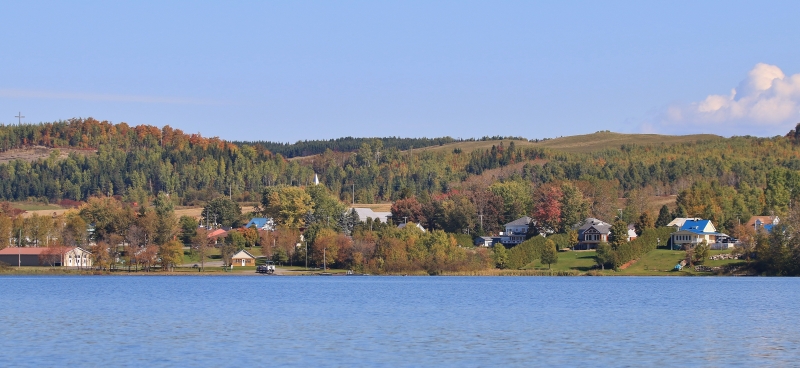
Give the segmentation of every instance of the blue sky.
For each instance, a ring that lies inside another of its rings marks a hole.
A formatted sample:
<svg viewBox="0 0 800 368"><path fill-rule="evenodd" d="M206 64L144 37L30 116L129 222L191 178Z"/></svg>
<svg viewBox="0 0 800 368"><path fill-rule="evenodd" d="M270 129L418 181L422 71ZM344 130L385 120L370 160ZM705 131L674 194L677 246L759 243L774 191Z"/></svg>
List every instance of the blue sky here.
<svg viewBox="0 0 800 368"><path fill-rule="evenodd" d="M784 134L800 120L800 21L800 2L674 1L667 2L473 1L289 1L227 2L189 1L69 2L0 2L0 42L0 123L15 123L18 110L32 123L86 116L131 124L168 125L189 132L235 140L292 141L346 136L465 137L507 135L541 138L590 133L600 130L678 134L700 133L767 136Z"/></svg>

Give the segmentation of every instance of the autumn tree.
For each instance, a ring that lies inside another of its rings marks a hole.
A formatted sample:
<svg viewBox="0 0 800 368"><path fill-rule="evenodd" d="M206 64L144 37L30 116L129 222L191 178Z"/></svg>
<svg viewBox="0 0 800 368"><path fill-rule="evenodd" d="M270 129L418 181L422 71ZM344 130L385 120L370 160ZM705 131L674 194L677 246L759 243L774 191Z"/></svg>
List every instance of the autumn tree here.
<svg viewBox="0 0 800 368"><path fill-rule="evenodd" d="M556 232L560 227L562 220L561 198L563 194L559 186L552 185L548 185L539 186L534 193L534 209L532 216L536 221L537 227L542 231L549 233Z"/></svg>
<svg viewBox="0 0 800 368"><path fill-rule="evenodd" d="M422 206L418 200L414 197L403 199L401 199L394 202L391 207L392 218L397 223L411 222L420 223L425 223L426 219L424 215Z"/></svg>
<svg viewBox="0 0 800 368"><path fill-rule="evenodd" d="M158 255L162 269L163 270L174 270L175 265L181 264L183 257L183 244L177 240L171 240L159 246Z"/></svg>
<svg viewBox="0 0 800 368"><path fill-rule="evenodd" d="M637 219L634 225L637 235L642 235L645 229L651 229L655 227L654 219L649 212L643 212Z"/></svg>
<svg viewBox="0 0 800 368"><path fill-rule="evenodd" d="M96 243L90 248L93 265L93 267L97 268L101 270L106 270L110 269L113 262L113 258L110 252L112 246L107 243L102 241Z"/></svg>
<svg viewBox="0 0 800 368"><path fill-rule="evenodd" d="M277 224L285 225L291 228L299 228L305 225L305 217L308 212L312 211L314 204L310 195L301 188L288 186L278 186L276 187L268 187L264 192L262 196L262 202L263 214L275 220Z"/></svg>
<svg viewBox="0 0 800 368"><path fill-rule="evenodd" d="M12 219L4 214L0 213L0 250L10 246L12 236L11 232L12 232Z"/></svg>
<svg viewBox="0 0 800 368"><path fill-rule="evenodd" d="M193 254L200 259L200 271L204 271L204 262L211 247L211 239L208 238L208 232L205 228L201 228L196 231L195 235L192 239L191 245Z"/></svg>
<svg viewBox="0 0 800 368"><path fill-rule="evenodd" d="M574 226L581 223L588 215L589 206L580 190L574 185L568 182L564 182L560 187L562 194L559 203L561 210L561 217L559 227L559 232L564 233L568 231Z"/></svg>

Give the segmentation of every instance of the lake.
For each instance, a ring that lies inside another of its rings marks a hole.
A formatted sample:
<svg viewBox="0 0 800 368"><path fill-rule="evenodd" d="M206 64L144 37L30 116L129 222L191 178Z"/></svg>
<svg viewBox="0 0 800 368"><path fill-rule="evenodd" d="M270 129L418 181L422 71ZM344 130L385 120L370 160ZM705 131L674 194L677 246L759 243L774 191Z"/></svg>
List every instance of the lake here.
<svg viewBox="0 0 800 368"><path fill-rule="evenodd" d="M800 278L641 277L346 277L217 276L177 277L149 276L96 276L32 277L0 276L0 366L363 366L457 366L461 367L508 366L677 366L792 366L800 356L800 313L796 312L800 296Z"/></svg>

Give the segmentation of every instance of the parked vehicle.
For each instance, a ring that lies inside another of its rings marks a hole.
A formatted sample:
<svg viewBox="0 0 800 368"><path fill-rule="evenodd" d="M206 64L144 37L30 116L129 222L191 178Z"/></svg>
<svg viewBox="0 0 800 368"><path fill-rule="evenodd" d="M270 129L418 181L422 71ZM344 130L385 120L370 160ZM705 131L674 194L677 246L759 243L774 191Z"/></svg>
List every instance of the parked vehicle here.
<svg viewBox="0 0 800 368"><path fill-rule="evenodd" d="M273 261L265 261L267 262L263 265L259 265L256 269L256 273L269 274L273 274L275 271L275 265Z"/></svg>

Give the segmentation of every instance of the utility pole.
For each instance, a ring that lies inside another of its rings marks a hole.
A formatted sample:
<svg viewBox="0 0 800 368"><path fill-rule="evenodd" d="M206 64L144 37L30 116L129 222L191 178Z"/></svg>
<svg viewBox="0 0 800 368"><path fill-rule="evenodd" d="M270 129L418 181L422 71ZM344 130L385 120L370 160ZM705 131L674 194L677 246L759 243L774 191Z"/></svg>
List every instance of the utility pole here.
<svg viewBox="0 0 800 368"><path fill-rule="evenodd" d="M14 117L18 118L18 124L21 125L21 119L26 117L24 116L22 116L20 111L19 113L18 111L18 115Z"/></svg>
<svg viewBox="0 0 800 368"><path fill-rule="evenodd" d="M21 229L19 230L18 243L18 268L21 267Z"/></svg>

